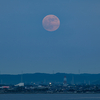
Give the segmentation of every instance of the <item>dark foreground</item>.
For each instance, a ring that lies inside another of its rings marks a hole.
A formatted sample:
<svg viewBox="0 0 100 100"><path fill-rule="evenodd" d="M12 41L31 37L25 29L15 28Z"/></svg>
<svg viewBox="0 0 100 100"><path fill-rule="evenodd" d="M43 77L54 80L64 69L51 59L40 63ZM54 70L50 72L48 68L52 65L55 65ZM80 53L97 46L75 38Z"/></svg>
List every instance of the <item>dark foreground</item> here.
<svg viewBox="0 0 100 100"><path fill-rule="evenodd" d="M0 100L100 100L100 94L1 94L0 96Z"/></svg>

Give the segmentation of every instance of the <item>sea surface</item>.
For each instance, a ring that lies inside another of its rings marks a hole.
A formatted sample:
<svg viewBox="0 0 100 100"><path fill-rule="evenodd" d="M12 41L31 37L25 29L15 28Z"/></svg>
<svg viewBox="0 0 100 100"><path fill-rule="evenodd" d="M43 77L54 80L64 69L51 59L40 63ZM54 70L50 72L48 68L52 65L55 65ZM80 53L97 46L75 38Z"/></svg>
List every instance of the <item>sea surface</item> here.
<svg viewBox="0 0 100 100"><path fill-rule="evenodd" d="M0 94L0 100L100 100L100 94Z"/></svg>

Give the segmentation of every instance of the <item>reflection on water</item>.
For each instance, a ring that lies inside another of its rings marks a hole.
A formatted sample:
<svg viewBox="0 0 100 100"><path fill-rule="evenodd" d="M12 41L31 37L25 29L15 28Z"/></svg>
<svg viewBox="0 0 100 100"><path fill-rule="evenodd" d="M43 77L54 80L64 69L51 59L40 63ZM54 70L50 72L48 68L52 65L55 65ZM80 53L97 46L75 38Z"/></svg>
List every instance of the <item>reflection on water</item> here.
<svg viewBox="0 0 100 100"><path fill-rule="evenodd" d="M0 100L100 100L100 94L0 94Z"/></svg>

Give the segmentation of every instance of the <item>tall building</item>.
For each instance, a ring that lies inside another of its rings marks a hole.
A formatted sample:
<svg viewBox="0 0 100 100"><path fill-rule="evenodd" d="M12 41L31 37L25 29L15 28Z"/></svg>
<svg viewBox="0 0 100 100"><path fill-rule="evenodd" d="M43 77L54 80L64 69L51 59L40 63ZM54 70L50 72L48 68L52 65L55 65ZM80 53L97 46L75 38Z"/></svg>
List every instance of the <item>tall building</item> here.
<svg viewBox="0 0 100 100"><path fill-rule="evenodd" d="M64 78L63 86L67 86L67 79L65 75Z"/></svg>

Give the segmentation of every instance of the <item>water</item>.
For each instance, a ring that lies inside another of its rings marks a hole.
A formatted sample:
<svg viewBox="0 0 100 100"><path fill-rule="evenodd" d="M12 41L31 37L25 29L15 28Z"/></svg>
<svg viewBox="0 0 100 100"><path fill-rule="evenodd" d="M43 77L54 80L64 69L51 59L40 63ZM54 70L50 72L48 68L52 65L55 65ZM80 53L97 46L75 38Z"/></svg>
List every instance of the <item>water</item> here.
<svg viewBox="0 0 100 100"><path fill-rule="evenodd" d="M0 100L100 100L100 94L0 94Z"/></svg>

